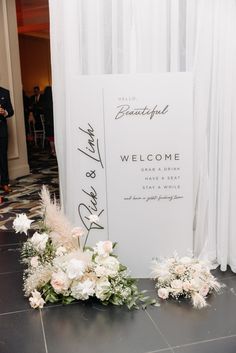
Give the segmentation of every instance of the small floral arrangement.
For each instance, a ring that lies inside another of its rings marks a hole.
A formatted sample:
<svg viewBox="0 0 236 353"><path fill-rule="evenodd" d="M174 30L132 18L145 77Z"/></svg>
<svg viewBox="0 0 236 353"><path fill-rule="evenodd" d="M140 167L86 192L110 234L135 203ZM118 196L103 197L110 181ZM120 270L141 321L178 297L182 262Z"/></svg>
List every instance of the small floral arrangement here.
<svg viewBox="0 0 236 353"><path fill-rule="evenodd" d="M76 300L87 300L90 298L96 298L104 304L125 305L129 308L138 307L138 303L142 303L143 305L154 304L154 301L144 296L144 292L139 292L137 287L136 280L128 276L126 267L120 263L117 257L114 253L115 244L108 240L98 242L95 247L87 247L87 241L90 229L94 223L98 225L99 219L97 215L90 215L89 218L91 225L86 234L82 228L78 227L73 228L64 215L56 200L51 200L50 195L46 187L43 187L41 193L41 212L42 220L41 229L33 234L23 245L21 255L22 262L27 266L24 272L24 291L29 300L31 307L36 308L42 308L46 302L52 303L61 302L64 304L68 304ZM17 233L27 233L33 220L29 220L25 214L19 214L13 222L13 227ZM84 236L86 238L82 247L81 243Z"/></svg>
<svg viewBox="0 0 236 353"><path fill-rule="evenodd" d="M153 261L152 268L152 277L156 282L157 293L159 298L164 299L172 298L177 299L183 297L191 299L193 307L200 309L207 305L206 298L208 295L214 291L219 291L222 286L211 273L207 262L201 261L192 257L181 257L180 259L176 253L173 257L160 260Z"/></svg>

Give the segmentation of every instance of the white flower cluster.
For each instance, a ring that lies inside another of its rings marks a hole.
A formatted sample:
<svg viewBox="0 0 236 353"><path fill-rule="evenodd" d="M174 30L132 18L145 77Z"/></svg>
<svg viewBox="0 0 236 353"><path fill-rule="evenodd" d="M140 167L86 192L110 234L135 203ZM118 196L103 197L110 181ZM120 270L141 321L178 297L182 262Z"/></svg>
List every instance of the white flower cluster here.
<svg viewBox="0 0 236 353"><path fill-rule="evenodd" d="M183 297L191 299L193 306L200 309L207 305L206 300L207 295L214 291L219 291L221 285L210 272L209 266L206 262L190 257L182 257L180 258L176 255L173 257L153 262L152 271L152 277L156 282L157 293L160 299L167 299L170 297L177 299L182 296Z"/></svg>
<svg viewBox="0 0 236 353"><path fill-rule="evenodd" d="M112 294L110 280L118 276L120 269L120 264L116 257L112 254L113 250L113 244L109 241L99 241L92 250L87 250L83 252L78 249L69 252L61 246L54 250L55 256L53 259L48 282L52 290L58 295L62 295L66 297L70 296L78 300L86 300L90 297L94 296L103 301L108 300ZM27 280L30 284L31 293L30 302L31 306L35 308L43 306L44 302L39 300L38 293L36 297L36 292L40 291L38 277L36 273L40 270L42 273L43 261L42 251L45 250L47 242L50 241L50 236L45 233L36 233L28 241L39 254L30 258L29 263L29 275ZM32 279L35 278L35 286L32 287Z"/></svg>
<svg viewBox="0 0 236 353"><path fill-rule="evenodd" d="M100 241L92 248L81 250L78 241L74 247L69 249L65 246L53 242L55 235L54 229L50 231L35 232L31 238L28 238L23 247L22 254L23 261L28 265L24 278L24 288L26 296L30 296L29 300L30 304L33 308L42 308L47 301L55 302L63 298L69 302L73 300L86 300L90 297L95 297L100 300L108 302L113 295L113 303L119 305L125 301L132 292L128 285L125 284L126 277L126 273L117 258L113 253L113 245L110 240ZM26 215L19 215L14 222L15 232L23 232L27 233L31 222ZM75 239L83 237L84 231L79 227L71 229L71 234ZM98 222L99 218L93 215L90 222ZM119 300L115 300L115 296L119 291Z"/></svg>
<svg viewBox="0 0 236 353"><path fill-rule="evenodd" d="M32 290L32 295L29 299L30 304L32 308L43 308L43 307L45 303L44 299L42 298L41 293L36 290L34 290L33 292Z"/></svg>
<svg viewBox="0 0 236 353"><path fill-rule="evenodd" d="M18 214L13 222L13 229L14 229L16 233L25 233L27 236L27 232L30 228L31 224L33 221L34 220L30 220L25 214Z"/></svg>

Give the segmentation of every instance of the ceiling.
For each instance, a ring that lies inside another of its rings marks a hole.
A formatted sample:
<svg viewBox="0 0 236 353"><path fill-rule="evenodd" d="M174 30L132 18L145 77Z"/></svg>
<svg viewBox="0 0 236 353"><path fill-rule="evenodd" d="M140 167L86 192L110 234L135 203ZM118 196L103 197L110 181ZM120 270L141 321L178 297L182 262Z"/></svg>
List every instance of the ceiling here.
<svg viewBox="0 0 236 353"><path fill-rule="evenodd" d="M18 33L21 34L26 35L43 38L49 38L49 11L48 0L16 0L17 23L18 29Z"/></svg>

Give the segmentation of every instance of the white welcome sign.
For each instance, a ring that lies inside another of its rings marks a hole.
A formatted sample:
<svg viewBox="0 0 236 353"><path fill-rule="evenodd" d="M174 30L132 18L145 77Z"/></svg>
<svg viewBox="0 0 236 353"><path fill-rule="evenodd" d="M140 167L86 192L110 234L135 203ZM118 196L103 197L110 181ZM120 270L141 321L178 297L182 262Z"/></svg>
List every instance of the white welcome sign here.
<svg viewBox="0 0 236 353"><path fill-rule="evenodd" d="M70 104L67 137L67 184L65 209L70 219L77 225L82 224L90 230L89 244L93 244L97 241L107 239L118 242L117 251L121 261L129 267L133 276L147 278L150 274L150 261L157 256L171 256L175 250L181 255L192 249L192 186L193 182L192 169L192 75L187 73L169 74L152 75L123 75L79 76L71 79ZM97 214L100 222L91 224L88 219L90 214Z"/></svg>

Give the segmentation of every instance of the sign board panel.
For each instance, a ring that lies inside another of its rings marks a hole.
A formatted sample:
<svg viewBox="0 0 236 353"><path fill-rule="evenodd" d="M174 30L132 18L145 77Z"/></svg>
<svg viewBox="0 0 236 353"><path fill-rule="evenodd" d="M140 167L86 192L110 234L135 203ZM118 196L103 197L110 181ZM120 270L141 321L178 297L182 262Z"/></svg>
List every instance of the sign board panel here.
<svg viewBox="0 0 236 353"><path fill-rule="evenodd" d="M93 245L96 241L108 239L118 242L117 251L120 258L129 268L134 277L148 277L150 273L150 261L157 256L171 256L175 250L181 255L192 249L193 236L192 231L193 218L192 213L193 162L192 139L192 76L188 73L169 73L154 75L124 75L78 76L71 79L69 115L67 135L67 184L65 209L72 222L90 228L89 243ZM91 225L88 219L90 214L99 214L99 222Z"/></svg>

